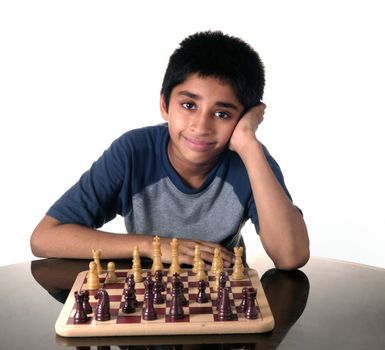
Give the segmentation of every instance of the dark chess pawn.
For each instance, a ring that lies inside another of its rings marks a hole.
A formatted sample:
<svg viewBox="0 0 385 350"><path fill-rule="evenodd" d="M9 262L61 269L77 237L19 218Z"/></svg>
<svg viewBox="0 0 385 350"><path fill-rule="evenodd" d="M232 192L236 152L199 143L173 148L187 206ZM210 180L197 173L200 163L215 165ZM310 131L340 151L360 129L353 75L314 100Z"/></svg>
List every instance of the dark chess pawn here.
<svg viewBox="0 0 385 350"><path fill-rule="evenodd" d="M179 286L179 290L181 302L182 306L186 306L188 305L188 301L185 296L184 293L184 285L182 280L180 279L179 278L180 283Z"/></svg>
<svg viewBox="0 0 385 350"><path fill-rule="evenodd" d="M135 312L137 304L136 295L135 297L135 293L129 286L129 288L124 290L124 297L125 301L123 307L122 306L122 311L125 313L131 313Z"/></svg>
<svg viewBox="0 0 385 350"><path fill-rule="evenodd" d="M161 270L157 270L155 273L155 283L158 282L160 282L162 290L161 288L162 293L163 292L167 289L166 288L165 284L163 280L163 274Z"/></svg>
<svg viewBox="0 0 385 350"><path fill-rule="evenodd" d="M222 291L221 294L221 299L219 304L218 313L218 319L221 321L233 320L233 315L231 307L230 299L229 294L229 289L225 287Z"/></svg>
<svg viewBox="0 0 385 350"><path fill-rule="evenodd" d="M151 272L146 278L144 282L145 289L144 300L144 307L142 310L142 318L145 320L153 320L157 319L157 315L156 311L154 307L154 296L153 292L154 284L151 277Z"/></svg>
<svg viewBox="0 0 385 350"><path fill-rule="evenodd" d="M247 289L248 289L247 287L243 287L242 290L242 298L241 302L239 306L242 312L246 312L247 304Z"/></svg>
<svg viewBox="0 0 385 350"><path fill-rule="evenodd" d="M109 296L106 290L102 289L99 289L96 294L95 297L98 301L95 312L95 319L98 321L105 321L110 320L111 317L110 312L110 301Z"/></svg>
<svg viewBox="0 0 385 350"><path fill-rule="evenodd" d="M218 283L217 303L217 311L219 308L219 306L222 295L222 292L226 285L226 276L224 272L222 271L219 276Z"/></svg>
<svg viewBox="0 0 385 350"><path fill-rule="evenodd" d="M84 296L83 307L84 311L88 316L88 314L92 314L93 311L91 306L89 302L89 291L87 290L82 290L84 291L80 291L79 294L83 294Z"/></svg>
<svg viewBox="0 0 385 350"><path fill-rule="evenodd" d="M75 290L74 296L75 294L76 306L76 311L74 315L74 323L77 324L83 323L87 322L88 319L83 307L84 298L84 294L76 292Z"/></svg>
<svg viewBox="0 0 385 350"><path fill-rule="evenodd" d="M174 274L172 280L172 297L170 309L169 314L171 320L175 320L184 318L184 312L182 304L180 289L180 288L178 284L179 277L178 279L178 274Z"/></svg>
<svg viewBox="0 0 385 350"><path fill-rule="evenodd" d="M156 280L154 286L154 303L157 304L163 304L165 301L162 294L161 295L162 289L162 283L158 280Z"/></svg>
<svg viewBox="0 0 385 350"><path fill-rule="evenodd" d="M135 284L134 276L133 274L129 274L126 280L128 288L129 289L132 291L133 295L133 299L135 299L135 307L139 306L138 305L137 298L136 299Z"/></svg>
<svg viewBox="0 0 385 350"><path fill-rule="evenodd" d="M146 277L143 283L145 288L144 298L144 302L147 298L148 296L148 292L150 289L152 294L153 292L154 283L152 279L151 272L148 272Z"/></svg>
<svg viewBox="0 0 385 350"><path fill-rule="evenodd" d="M256 292L253 288L249 288L247 291L247 296L246 294L247 299L246 304L247 302L247 307L245 313L245 317L248 319L257 319L258 317L258 313L255 302L256 300Z"/></svg>
<svg viewBox="0 0 385 350"><path fill-rule="evenodd" d="M196 300L196 302L201 303L206 303L208 302L208 298L206 292L206 282L203 280L199 280L198 283L198 294Z"/></svg>

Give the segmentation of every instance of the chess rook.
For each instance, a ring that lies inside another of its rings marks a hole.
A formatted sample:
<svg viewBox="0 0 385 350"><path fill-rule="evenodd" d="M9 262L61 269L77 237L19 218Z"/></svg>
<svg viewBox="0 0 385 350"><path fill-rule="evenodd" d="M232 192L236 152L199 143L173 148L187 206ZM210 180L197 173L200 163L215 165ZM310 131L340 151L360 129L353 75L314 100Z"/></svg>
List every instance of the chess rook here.
<svg viewBox="0 0 385 350"><path fill-rule="evenodd" d="M92 314L93 311L91 306L89 302L89 294L88 290L83 290L78 293L81 294L82 294L84 299L83 300L83 308L86 314Z"/></svg>
<svg viewBox="0 0 385 350"><path fill-rule="evenodd" d="M256 298L256 291L252 288L248 288L246 294L246 299L247 297L245 316L248 319L257 319L258 317L258 313L255 302Z"/></svg>
<svg viewBox="0 0 385 350"><path fill-rule="evenodd" d="M74 322L75 324L79 324L87 322L88 319L85 311L84 310L83 304L84 300L84 294L78 293L77 291L73 294L75 295L76 305L76 309L74 317Z"/></svg>

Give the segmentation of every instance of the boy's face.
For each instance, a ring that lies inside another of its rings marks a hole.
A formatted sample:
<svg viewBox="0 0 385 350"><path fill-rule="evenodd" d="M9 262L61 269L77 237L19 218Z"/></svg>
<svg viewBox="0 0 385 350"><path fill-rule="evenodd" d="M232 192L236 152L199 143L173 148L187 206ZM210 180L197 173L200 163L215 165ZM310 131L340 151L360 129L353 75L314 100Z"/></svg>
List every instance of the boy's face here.
<svg viewBox="0 0 385 350"><path fill-rule="evenodd" d="M221 152L225 149L236 126L243 112L243 107L237 98L231 86L214 77L201 77L196 74L192 74L182 83L178 85L172 90L168 110L161 95L161 110L162 116L169 124L170 141L169 146L169 157L174 166L180 164L187 165L209 165L216 161Z"/></svg>

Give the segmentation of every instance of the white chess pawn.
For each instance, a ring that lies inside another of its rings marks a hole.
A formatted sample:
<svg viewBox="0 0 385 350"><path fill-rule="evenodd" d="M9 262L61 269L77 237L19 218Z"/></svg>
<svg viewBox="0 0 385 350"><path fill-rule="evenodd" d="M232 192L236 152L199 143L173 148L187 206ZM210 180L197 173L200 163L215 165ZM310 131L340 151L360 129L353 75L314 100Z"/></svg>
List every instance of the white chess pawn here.
<svg viewBox="0 0 385 350"><path fill-rule="evenodd" d="M113 262L109 262L107 266L108 268L107 275L105 279L105 283L108 284L118 283L116 282L118 281L115 269L115 263Z"/></svg>
<svg viewBox="0 0 385 350"><path fill-rule="evenodd" d="M205 264L203 260L200 260L198 263L198 269L195 277L197 281L204 280L206 281L207 279L207 275L205 271Z"/></svg>
<svg viewBox="0 0 385 350"><path fill-rule="evenodd" d="M100 288L100 283L99 278L97 272L97 266L95 262L93 261L92 260L89 264L89 269L87 277L87 289L90 290L96 290Z"/></svg>

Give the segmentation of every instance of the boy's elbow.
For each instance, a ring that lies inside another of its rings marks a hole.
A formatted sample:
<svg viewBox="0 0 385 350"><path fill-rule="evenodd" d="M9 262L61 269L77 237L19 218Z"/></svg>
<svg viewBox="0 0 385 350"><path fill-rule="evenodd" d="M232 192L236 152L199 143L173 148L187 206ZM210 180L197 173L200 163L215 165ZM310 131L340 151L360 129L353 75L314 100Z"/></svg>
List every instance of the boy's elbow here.
<svg viewBox="0 0 385 350"><path fill-rule="evenodd" d="M47 257L44 253L44 248L43 241L41 238L41 233L37 227L33 232L30 239L30 244L31 250L33 255L37 257Z"/></svg>
<svg viewBox="0 0 385 350"><path fill-rule="evenodd" d="M30 245L32 254L37 257L47 258L50 257L48 253L49 243L49 239L47 233L50 231L52 223L51 224L52 219L46 216L36 227L33 232L30 238Z"/></svg>
<svg viewBox="0 0 385 350"><path fill-rule="evenodd" d="M302 267L306 265L310 258L310 249L308 248L302 251L295 254L288 255L283 258L279 259L275 259L274 264L276 268L280 270L284 270L288 271L297 269Z"/></svg>

